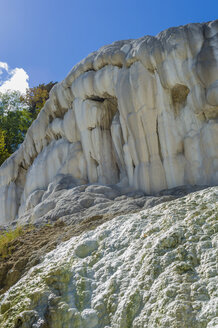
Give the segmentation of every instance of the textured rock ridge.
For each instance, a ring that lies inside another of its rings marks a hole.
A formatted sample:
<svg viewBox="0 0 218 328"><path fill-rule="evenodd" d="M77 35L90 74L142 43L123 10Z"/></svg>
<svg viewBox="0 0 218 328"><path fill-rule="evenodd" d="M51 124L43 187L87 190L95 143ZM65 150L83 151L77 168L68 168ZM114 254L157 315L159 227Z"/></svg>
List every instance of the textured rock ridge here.
<svg viewBox="0 0 218 328"><path fill-rule="evenodd" d="M212 187L188 195L180 199L165 203L138 213L119 216L93 230L72 238L68 241L59 245L56 249L45 256L43 262L34 267L15 285L5 294L0 297L0 327L5 328L61 328L65 327L90 328L206 328L218 327L217 271L217 233L218 187Z"/></svg>
<svg viewBox="0 0 218 328"><path fill-rule="evenodd" d="M120 187L152 193L165 189L187 184L214 185L218 182L218 20L202 24L191 24L166 30L155 36L146 36L136 40L119 41L104 47L91 54L74 67L65 79L51 90L50 98L28 131L24 142L16 153L3 164L0 170L0 223L5 223L24 213L29 199L34 192L36 205L38 196L38 202L50 183L59 175L71 175L76 184L92 183L107 184L114 184Z"/></svg>

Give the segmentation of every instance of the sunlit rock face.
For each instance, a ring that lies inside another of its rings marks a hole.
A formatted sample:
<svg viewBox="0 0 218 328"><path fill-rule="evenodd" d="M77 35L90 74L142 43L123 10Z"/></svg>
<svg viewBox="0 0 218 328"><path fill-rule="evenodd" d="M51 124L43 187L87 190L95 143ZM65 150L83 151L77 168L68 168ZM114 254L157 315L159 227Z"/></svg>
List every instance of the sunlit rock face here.
<svg viewBox="0 0 218 328"><path fill-rule="evenodd" d="M183 198L162 204L138 213L119 216L91 231L85 233L59 245L55 250L47 254L42 262L27 273L6 293L0 297L0 328L6 328L58 328L62 327L93 328L214 328L218 326L217 308L218 303L217 294L217 233L215 227L217 220L218 190L217 186L190 194Z"/></svg>
<svg viewBox="0 0 218 328"><path fill-rule="evenodd" d="M104 47L93 53L76 65L62 82L54 86L50 94L50 98L28 131L24 142L16 153L4 163L0 170L0 224L9 221L25 212L27 198L34 192L47 189L48 184L59 174L70 174L78 184L87 183L114 184L120 187L143 191L150 194L164 189L187 184L214 185L218 182L218 20L203 24L191 24L163 31L155 37L147 36L134 40L119 41Z"/></svg>

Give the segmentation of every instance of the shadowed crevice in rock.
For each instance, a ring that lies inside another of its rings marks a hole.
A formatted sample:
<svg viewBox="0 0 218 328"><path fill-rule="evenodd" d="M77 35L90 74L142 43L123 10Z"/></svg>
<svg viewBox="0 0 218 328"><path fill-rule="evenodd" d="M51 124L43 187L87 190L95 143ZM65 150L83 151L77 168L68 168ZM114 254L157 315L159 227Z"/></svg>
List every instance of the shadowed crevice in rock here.
<svg viewBox="0 0 218 328"><path fill-rule="evenodd" d="M175 114L178 115L180 110L186 105L187 97L190 91L188 87L184 85L178 84L177 84L171 89L171 93L173 105L175 110Z"/></svg>

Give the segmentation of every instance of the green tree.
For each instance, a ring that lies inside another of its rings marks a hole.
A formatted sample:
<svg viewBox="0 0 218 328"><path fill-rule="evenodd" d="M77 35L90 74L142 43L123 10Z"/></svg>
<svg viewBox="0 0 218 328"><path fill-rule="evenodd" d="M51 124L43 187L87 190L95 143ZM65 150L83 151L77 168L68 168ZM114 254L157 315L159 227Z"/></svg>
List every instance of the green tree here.
<svg viewBox="0 0 218 328"><path fill-rule="evenodd" d="M16 91L9 91L5 93L0 93L0 166L3 162L3 161L19 148L19 146L23 141L26 133L29 127L40 111L49 97L49 93L51 89L57 82L51 82L47 84L41 84L36 87L30 88L24 96Z"/></svg>
<svg viewBox="0 0 218 328"><path fill-rule="evenodd" d="M10 155L6 148L5 141L5 131L2 131L0 128L0 166Z"/></svg>
<svg viewBox="0 0 218 328"><path fill-rule="evenodd" d="M8 92L0 95L0 129L4 132L4 136L5 148L11 154L17 149L20 143L22 143L27 130L33 120L27 106L23 100L20 93L16 91Z"/></svg>
<svg viewBox="0 0 218 328"><path fill-rule="evenodd" d="M33 119L35 119L49 97L49 93L52 88L57 82L52 82L52 81L47 84L39 84L38 86L31 88L28 89L25 97L23 98L29 109L29 113L30 112Z"/></svg>

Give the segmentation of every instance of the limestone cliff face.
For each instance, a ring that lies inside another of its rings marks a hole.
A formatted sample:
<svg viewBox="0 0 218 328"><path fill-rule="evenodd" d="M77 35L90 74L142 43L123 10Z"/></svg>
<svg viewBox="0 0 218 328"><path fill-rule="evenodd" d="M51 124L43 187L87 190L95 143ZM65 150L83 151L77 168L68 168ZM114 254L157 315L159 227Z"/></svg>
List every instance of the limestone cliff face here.
<svg viewBox="0 0 218 328"><path fill-rule="evenodd" d="M136 40L119 41L104 47L90 55L74 67L65 79L51 90L49 99L28 132L24 142L16 153L3 164L0 170L0 223L4 223L22 214L25 210L28 199L34 191L41 190L41 195L57 175L70 174L78 184L87 183L116 184L121 187L128 187L148 193L153 193L160 190L186 184L204 184L213 185L218 184L218 20L203 24L192 24L163 31L155 37L146 36Z"/></svg>

